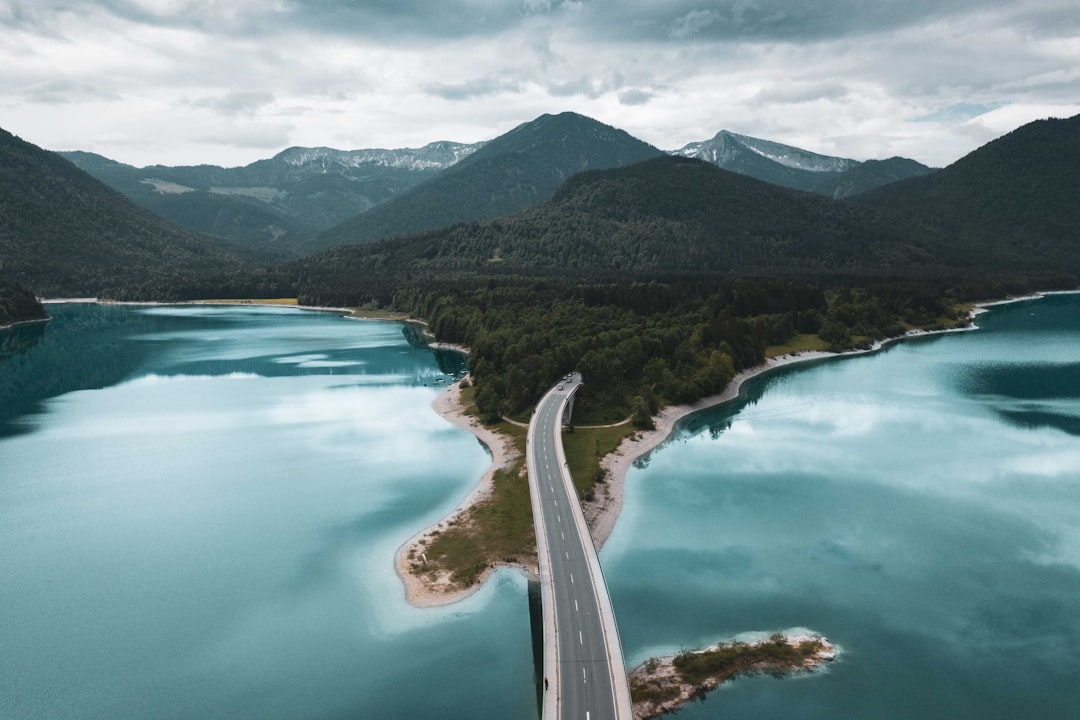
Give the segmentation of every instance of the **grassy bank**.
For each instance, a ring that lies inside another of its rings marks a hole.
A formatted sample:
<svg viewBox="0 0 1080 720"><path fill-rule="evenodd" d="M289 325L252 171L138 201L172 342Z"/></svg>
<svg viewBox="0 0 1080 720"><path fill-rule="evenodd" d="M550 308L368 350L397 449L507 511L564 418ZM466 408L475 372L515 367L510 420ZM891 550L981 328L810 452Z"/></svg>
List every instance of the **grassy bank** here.
<svg viewBox="0 0 1080 720"><path fill-rule="evenodd" d="M612 427L592 428L575 427L564 431L562 437L568 465L579 499L591 500L595 492L595 485L607 481L600 467L601 460L616 449L624 438L634 433L636 429L628 420Z"/></svg>

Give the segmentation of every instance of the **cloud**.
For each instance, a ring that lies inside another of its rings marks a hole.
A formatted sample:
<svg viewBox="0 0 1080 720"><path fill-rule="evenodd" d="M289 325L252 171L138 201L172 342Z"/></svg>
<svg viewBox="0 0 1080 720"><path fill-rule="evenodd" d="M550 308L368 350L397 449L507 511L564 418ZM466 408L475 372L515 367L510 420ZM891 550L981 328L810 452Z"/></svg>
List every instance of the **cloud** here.
<svg viewBox="0 0 1080 720"><path fill-rule="evenodd" d="M592 99L598 98L606 94L617 90L623 87L624 80L621 74L616 71L607 77L599 79L585 76L570 80L549 82L546 86L547 93L555 97L563 97L582 96Z"/></svg>
<svg viewBox="0 0 1080 720"><path fill-rule="evenodd" d="M116 92L97 83L92 83L87 81L61 78L28 84L22 88L22 97L25 102L38 103L45 105L69 104L83 102L114 101L121 98Z"/></svg>
<svg viewBox="0 0 1080 720"><path fill-rule="evenodd" d="M618 126L661 148L712 137L721 128L847 157L906 155L932 165L946 164L1041 108L1074 106L1080 95L1080 15L1068 0L834 0L826 4L787 0L523 0L230 0L0 0L0 106L6 127L43 146L123 152L131 164L244 163L259 159L274 141L354 147L420 146L434 139L473 141L490 138L542 113L572 110ZM68 122L78 112L79 128Z"/></svg>
<svg viewBox="0 0 1080 720"><path fill-rule="evenodd" d="M811 83L795 83L775 84L761 90L754 96L753 101L763 105L774 104L797 104L825 100L840 100L847 96L849 91L843 83L837 82Z"/></svg>
<svg viewBox="0 0 1080 720"><path fill-rule="evenodd" d="M458 101L506 93L515 93L520 91L520 84L514 81L498 77L489 76L456 83L445 83L437 82L424 85L423 90L428 93L453 101Z"/></svg>
<svg viewBox="0 0 1080 720"><path fill-rule="evenodd" d="M918 122L962 122L986 113L1002 105L1004 103L982 103L958 102L937 108L926 114L913 119Z"/></svg>
<svg viewBox="0 0 1080 720"><path fill-rule="evenodd" d="M268 92L252 91L230 91L223 95L198 98L188 103L191 107L208 109L218 114L227 116L244 115L252 115L262 108L274 102L274 95Z"/></svg>
<svg viewBox="0 0 1080 720"><path fill-rule="evenodd" d="M715 10L694 10L678 18L671 23L670 37L679 40L687 38L697 34L708 27L721 21L721 14Z"/></svg>
<svg viewBox="0 0 1080 720"><path fill-rule="evenodd" d="M197 136L196 140L200 142L224 145L239 148L245 148L263 150L277 150L290 145L290 136L295 127L291 124L285 123L252 122L242 124L221 126L213 130Z"/></svg>
<svg viewBox="0 0 1080 720"><path fill-rule="evenodd" d="M655 97L654 93L646 91L637 88L633 88L618 93L618 99L620 104L627 106L637 106L646 104Z"/></svg>

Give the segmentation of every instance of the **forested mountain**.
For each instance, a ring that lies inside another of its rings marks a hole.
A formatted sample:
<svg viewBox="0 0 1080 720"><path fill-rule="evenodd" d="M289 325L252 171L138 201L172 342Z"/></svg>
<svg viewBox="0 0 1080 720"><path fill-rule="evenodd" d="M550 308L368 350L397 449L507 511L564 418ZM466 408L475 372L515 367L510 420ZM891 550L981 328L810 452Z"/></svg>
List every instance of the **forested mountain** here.
<svg viewBox="0 0 1080 720"><path fill-rule="evenodd" d="M397 278L445 274L557 274L578 278L647 276L654 273L710 274L733 273L871 273L887 269L939 271L930 241L934 237L913 232L914 224L901 225L866 207L778 187L700 161L663 155L628 167L581 173L565 183L550 201L511 216L366 245L338 247L291 264L298 273L338 289L350 286L362 292L349 301L363 301L362 288L377 285L384 301Z"/></svg>
<svg viewBox="0 0 1080 720"><path fill-rule="evenodd" d="M822 155L791 146L722 130L709 140L689 144L671 154L706 161L722 168L783 187L814 192L835 198L849 197L897 180L929 173L933 170L913 160L902 158L892 158L888 160L859 162L851 159Z"/></svg>
<svg viewBox="0 0 1080 720"><path fill-rule="evenodd" d="M622 166L663 154L658 150L620 130L575 113L566 112L558 115L545 115L519 126L490 142L464 160L401 196L370 210L314 239L308 246L312 250L346 244L368 242L387 237L411 234L464 222L497 217L518 211L549 198L563 181L580 171Z"/></svg>
<svg viewBox="0 0 1080 720"><path fill-rule="evenodd" d="M86 152L62 152L63 156L145 208L178 225L205 234L246 243L263 244L292 255L297 241L322 231L390 199L473 153L484 143L466 144L441 141L431 143L421 148L344 150L292 147L272 157L243 167L225 168L208 165L169 167L160 165L137 168Z"/></svg>
<svg viewBox="0 0 1080 720"><path fill-rule="evenodd" d="M761 362L767 345L790 343L797 333L814 333L821 344L839 350L901 333L913 325L948 328L964 320L956 302L1037 288L1076 287L1080 253L1067 253L1075 243L1077 170L1076 119L1034 124L978 151L937 176L898 184L865 201L839 200L775 186L695 160L664 155L625 167L581 173L567 180L548 201L512 215L368 244L334 248L269 269L129 288L132 297L167 299L216 296L298 295L305 304L386 306L424 318L440 339L468 344L478 409L486 418L526 411L542 390L571 369L582 370L587 381L579 400L579 416L616 420L630 413L646 427L651 413L666 403L691 401L723 388L737 370ZM1029 262L1022 266L992 243L971 243L960 233L992 202L995 223L1028 229Z"/></svg>
<svg viewBox="0 0 1080 720"><path fill-rule="evenodd" d="M0 130L0 278L31 288L40 295L93 295L105 288L150 280L161 281L186 273L206 273L239 268L261 256L257 256L176 227L133 205L129 200L60 157Z"/></svg>
<svg viewBox="0 0 1080 720"><path fill-rule="evenodd" d="M975 257L999 267L1020 271L1056 267L1071 274L1080 271L1080 114L1071 118L1035 121L987 144L935 174L890 185L856 198L861 204L890 212L898 219L917 217L940 228L950 241L941 248L944 261L955 264L970 264Z"/></svg>

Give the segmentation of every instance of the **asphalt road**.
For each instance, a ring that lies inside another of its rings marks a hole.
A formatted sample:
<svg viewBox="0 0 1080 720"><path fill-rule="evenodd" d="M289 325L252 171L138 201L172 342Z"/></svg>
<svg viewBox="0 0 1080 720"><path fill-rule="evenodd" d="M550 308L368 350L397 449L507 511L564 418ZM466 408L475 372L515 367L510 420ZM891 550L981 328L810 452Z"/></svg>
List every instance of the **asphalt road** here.
<svg viewBox="0 0 1080 720"><path fill-rule="evenodd" d="M560 409L563 401L581 381L577 375L549 393L539 403L533 418L534 427L529 451L533 457L542 523L546 535L550 565L551 593L554 606L557 641L556 680L547 692L558 693L554 699L558 719L613 720L619 717L617 695L613 687L610 647L606 642L601 606L610 607L602 577L598 585L589 567L599 568L591 538L581 536L585 527L577 497L569 495L562 476L556 443L561 431ZM625 671L619 649L615 655L619 665L616 669L625 687ZM594 553L591 566L586 552ZM609 628L614 628L614 619L610 618ZM618 650L618 637L613 640Z"/></svg>

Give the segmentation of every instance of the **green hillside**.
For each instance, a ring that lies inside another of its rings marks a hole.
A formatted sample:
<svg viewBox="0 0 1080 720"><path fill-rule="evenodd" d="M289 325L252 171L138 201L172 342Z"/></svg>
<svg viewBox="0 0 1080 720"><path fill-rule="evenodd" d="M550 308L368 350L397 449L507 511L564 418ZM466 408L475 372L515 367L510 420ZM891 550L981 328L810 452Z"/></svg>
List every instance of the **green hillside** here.
<svg viewBox="0 0 1080 720"><path fill-rule="evenodd" d="M861 204L888 212L898 219L917 217L940 228L948 241L937 247L944 262L967 265L973 263L1016 271L1036 271L1054 267L1069 273L1080 272L1080 114L1071 118L1041 120L1026 125L982 147L935 174L886 186L856 198Z"/></svg>
<svg viewBox="0 0 1080 720"><path fill-rule="evenodd" d="M64 159L0 130L0 278L31 288L40 295L95 295L101 290L151 279L162 281L187 273L207 273L240 268L262 257L172 226L149 212L135 207L131 202Z"/></svg>
<svg viewBox="0 0 1080 720"><path fill-rule="evenodd" d="M702 161L663 156L627 167L579 174L564 184L550 201L515 215L367 245L337 247L289 265L315 289L320 286L350 293L351 301L363 300L365 292L385 301L398 281L421 276L508 274L592 278L634 278L676 274L705 276L736 273L831 274L877 273L884 270L937 273L942 269L924 236L865 207L779 187L726 171Z"/></svg>

